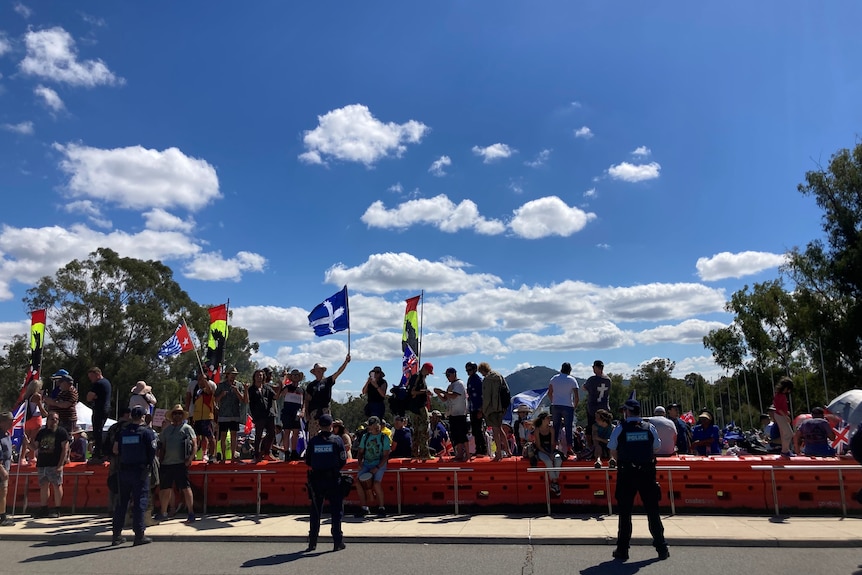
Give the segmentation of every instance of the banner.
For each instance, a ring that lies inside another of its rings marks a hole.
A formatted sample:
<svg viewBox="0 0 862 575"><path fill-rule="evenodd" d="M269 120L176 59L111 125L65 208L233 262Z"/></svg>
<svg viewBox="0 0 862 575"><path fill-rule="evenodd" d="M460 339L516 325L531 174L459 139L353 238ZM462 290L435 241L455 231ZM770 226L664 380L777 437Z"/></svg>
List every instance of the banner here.
<svg viewBox="0 0 862 575"><path fill-rule="evenodd" d="M210 319L209 333L206 356L206 367L210 372L210 378L216 383L220 382L221 369L223 365L225 352L226 340L228 336L228 317L227 304L223 304L209 309Z"/></svg>
<svg viewBox="0 0 862 575"><path fill-rule="evenodd" d="M421 297L421 295L406 300L406 306L402 338L402 378L400 383L401 387L406 385L410 377L418 372L419 332L419 327L417 307Z"/></svg>
<svg viewBox="0 0 862 575"><path fill-rule="evenodd" d="M32 381L41 379L41 368L46 318L46 309L32 311L31 318L30 341L30 362L28 371L16 402L16 406L24 400L28 385Z"/></svg>

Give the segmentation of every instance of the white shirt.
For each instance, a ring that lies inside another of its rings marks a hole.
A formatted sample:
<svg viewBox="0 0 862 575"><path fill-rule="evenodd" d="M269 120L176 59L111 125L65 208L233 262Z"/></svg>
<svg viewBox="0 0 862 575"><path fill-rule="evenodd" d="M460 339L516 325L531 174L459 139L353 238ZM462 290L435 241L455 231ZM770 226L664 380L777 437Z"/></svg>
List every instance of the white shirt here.
<svg viewBox="0 0 862 575"><path fill-rule="evenodd" d="M648 419L649 423L655 427L662 446L656 453L656 455L673 455L675 451L677 432L674 422L663 416L654 416Z"/></svg>
<svg viewBox="0 0 862 575"><path fill-rule="evenodd" d="M576 378L570 375L560 373L551 378L549 385L552 389L552 405L574 407L574 401L573 396L579 388Z"/></svg>
<svg viewBox="0 0 862 575"><path fill-rule="evenodd" d="M458 394L457 397L446 400L446 410L448 416L466 416L468 412L468 404L465 385L460 379L456 379L449 384L447 391Z"/></svg>

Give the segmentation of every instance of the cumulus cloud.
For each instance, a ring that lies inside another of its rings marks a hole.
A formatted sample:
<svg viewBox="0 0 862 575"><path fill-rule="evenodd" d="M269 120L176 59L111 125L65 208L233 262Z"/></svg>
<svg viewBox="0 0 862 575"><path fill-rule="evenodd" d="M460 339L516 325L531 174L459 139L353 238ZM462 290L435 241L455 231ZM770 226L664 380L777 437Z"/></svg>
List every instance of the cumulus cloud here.
<svg viewBox="0 0 862 575"><path fill-rule="evenodd" d="M339 286L348 284L357 290L375 293L384 293L394 290L426 290L447 293L456 293L481 289L499 284L502 279L492 274L470 274L465 271L467 264L458 261L450 260L434 262L403 253L393 253L371 254L364 263L351 268L339 263L329 268L325 274L325 282Z"/></svg>
<svg viewBox="0 0 862 575"><path fill-rule="evenodd" d="M4 32L0 31L0 57L12 51L12 46L11 42L8 37Z"/></svg>
<svg viewBox="0 0 862 575"><path fill-rule="evenodd" d="M240 281L244 272L262 272L266 264L266 258L256 253L241 251L231 258L224 258L220 252L198 253L184 268L184 274L187 278L202 280L221 280Z"/></svg>
<svg viewBox="0 0 862 575"><path fill-rule="evenodd" d="M639 157L647 157L651 155L651 151L648 147L644 146L640 146L633 151L632 155Z"/></svg>
<svg viewBox="0 0 862 575"><path fill-rule="evenodd" d="M583 229L589 221L595 219L595 214L585 212L576 207L570 207L557 196L550 196L527 202L514 211L514 216L509 225L513 232L519 236L528 239L536 239L555 235L563 237L567 237Z"/></svg>
<svg viewBox="0 0 862 575"><path fill-rule="evenodd" d="M525 161L524 164L529 167L536 168L540 167L546 164L549 158L552 151L551 149L544 149L538 153L534 160L530 161Z"/></svg>
<svg viewBox="0 0 862 575"><path fill-rule="evenodd" d="M30 8L19 2L16 2L13 7L14 11L18 14L24 19L28 19L32 16L32 11Z"/></svg>
<svg viewBox="0 0 862 575"><path fill-rule="evenodd" d="M22 135L32 135L34 132L34 126L33 122L29 121L26 121L15 124L4 124L1 126L4 130Z"/></svg>
<svg viewBox="0 0 862 575"><path fill-rule="evenodd" d="M702 342L704 336L708 335L710 331L727 327L726 323L696 319L690 319L675 325L664 325L644 330L632 335L636 343L647 345L666 343L697 344Z"/></svg>
<svg viewBox="0 0 862 575"><path fill-rule="evenodd" d="M60 26L47 29L27 32L25 36L26 55L19 65L20 70L25 74L34 76L60 83L65 83L75 86L90 87L123 84L124 80L114 74L101 59L79 61L75 43L71 35Z"/></svg>
<svg viewBox="0 0 862 575"><path fill-rule="evenodd" d="M508 158L518 151L502 143L496 143L486 147L473 146L472 150L475 155L483 157L483 162L487 164L501 159Z"/></svg>
<svg viewBox="0 0 862 575"><path fill-rule="evenodd" d="M112 227L112 222L104 218L100 208L95 203L90 200L78 200L66 204L65 209L68 213L75 214L80 214L86 216L91 223L99 227L108 229Z"/></svg>
<svg viewBox="0 0 862 575"><path fill-rule="evenodd" d="M648 164L632 164L628 162L623 162L617 165L612 165L608 170L609 175L614 179L629 182L637 182L654 179L658 178L661 167L659 163L655 162L651 162Z"/></svg>
<svg viewBox="0 0 862 575"><path fill-rule="evenodd" d="M328 158L339 160L357 162L370 166L383 158L392 156L399 157L406 151L406 144L418 144L430 128L414 119L402 124L384 123L374 117L366 106L359 104L353 104L329 112L322 116L318 116L318 125L314 130L304 131L303 142L307 151L299 156L299 160L312 164L325 164Z"/></svg>
<svg viewBox="0 0 862 575"><path fill-rule="evenodd" d="M46 87L40 84L34 90L34 94L40 98L41 98L43 104L56 113L64 110L66 106L56 91L48 87Z"/></svg>
<svg viewBox="0 0 862 575"><path fill-rule="evenodd" d="M417 224L433 225L442 231L452 233L465 229L472 229L478 233L488 235L495 235L505 231L505 224L496 220L489 220L480 215L477 205L470 200L462 200L457 206L444 194L435 197L409 200L390 210L386 208L382 201L375 201L360 218L369 227L389 229L404 229Z"/></svg>
<svg viewBox="0 0 862 575"><path fill-rule="evenodd" d="M586 126L582 126L582 127L574 131L574 137L584 139L591 139L594 135L591 129Z"/></svg>
<svg viewBox="0 0 862 575"><path fill-rule="evenodd" d="M155 208L142 214L145 220L145 228L153 230L174 230L186 233L193 231L195 224L194 219L190 217L188 220L184 220L179 217L160 208Z"/></svg>
<svg viewBox="0 0 862 575"><path fill-rule="evenodd" d="M444 155L438 159L433 162L428 171L435 176L441 177L446 175L445 168L451 165L451 160L448 156Z"/></svg>
<svg viewBox="0 0 862 575"><path fill-rule="evenodd" d="M187 156L175 147L161 151L135 146L111 149L101 149L75 144L60 145L56 143L52 146L64 156L60 164L61 170L70 176L68 191L72 197L84 197L113 202L124 208L136 209L182 207L189 209L198 209L220 197L218 180L215 169L204 160Z"/></svg>
<svg viewBox="0 0 862 575"><path fill-rule="evenodd" d="M705 281L715 281L728 278L739 278L749 275L755 274L767 269L778 267L786 262L786 256L782 254L777 254L766 252L747 251L738 253L723 252L708 258L703 256L697 260L696 265L699 277Z"/></svg>
<svg viewBox="0 0 862 575"><path fill-rule="evenodd" d="M583 197L589 199L591 199L597 197L597 192L595 188L591 188L583 193Z"/></svg>

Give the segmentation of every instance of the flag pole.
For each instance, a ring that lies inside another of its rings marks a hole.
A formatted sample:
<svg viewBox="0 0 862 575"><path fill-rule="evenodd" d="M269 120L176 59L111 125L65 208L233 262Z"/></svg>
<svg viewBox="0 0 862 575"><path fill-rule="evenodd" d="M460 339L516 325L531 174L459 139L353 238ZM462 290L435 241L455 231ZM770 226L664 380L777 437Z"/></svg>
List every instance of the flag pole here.
<svg viewBox="0 0 862 575"><path fill-rule="evenodd" d="M349 316L349 303L348 286L344 284L345 300L345 312L347 315L348 324L347 331L347 348L348 346L347 354L350 355L351 343L351 332Z"/></svg>
<svg viewBox="0 0 862 575"><path fill-rule="evenodd" d="M15 407L17 411L23 404L24 413L21 425L22 438L18 450L18 458L15 485L13 492L12 515L14 518L16 507L19 481L21 474L22 459L23 457L25 446L29 443L26 431L26 425L30 409L30 396L26 395L27 389L31 382L41 378L41 350L44 350L44 334L47 330L43 329L40 344L41 348L39 358L40 360L34 375L33 368L33 350L31 349L30 365L27 373L22 391L25 397L23 397L23 403ZM30 331L31 339L33 336L32 330L33 314L36 312L31 312L31 324ZM47 323L47 313L46 311L44 322L45 328Z"/></svg>
<svg viewBox="0 0 862 575"><path fill-rule="evenodd" d="M199 367L200 372L203 373L203 367L202 362L199 355L197 346L193 346L194 348L195 356L197 360ZM181 317L183 325L186 329L188 332L188 327L185 319L183 315L181 315ZM199 340L200 342L200 337Z"/></svg>
<svg viewBox="0 0 862 575"><path fill-rule="evenodd" d="M420 367L421 370L421 358L422 336L424 312L424 289L420 291L420 306L419 329L418 345L417 358L417 363Z"/></svg>

